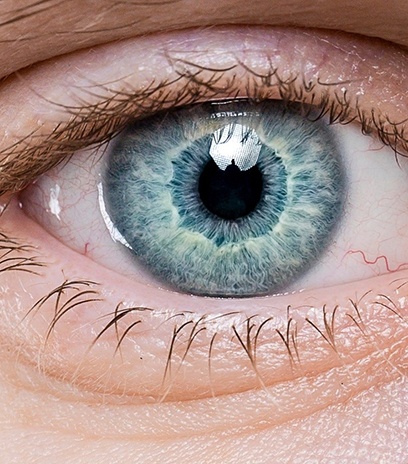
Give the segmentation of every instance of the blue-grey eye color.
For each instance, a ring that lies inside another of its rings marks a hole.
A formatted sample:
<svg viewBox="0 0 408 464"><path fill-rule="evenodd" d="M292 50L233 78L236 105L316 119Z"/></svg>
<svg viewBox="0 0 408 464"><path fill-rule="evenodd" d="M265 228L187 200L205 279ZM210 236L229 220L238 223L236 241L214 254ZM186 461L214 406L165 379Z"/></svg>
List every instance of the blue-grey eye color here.
<svg viewBox="0 0 408 464"><path fill-rule="evenodd" d="M108 156L103 187L107 210L114 225L124 238L134 254L155 275L178 290L199 295L245 297L284 291L286 286L309 269L329 244L341 211L344 192L344 175L337 146L330 128L323 121L313 121L303 116L300 108L275 101L256 103L242 101L211 103L171 111L138 121L120 135Z"/></svg>

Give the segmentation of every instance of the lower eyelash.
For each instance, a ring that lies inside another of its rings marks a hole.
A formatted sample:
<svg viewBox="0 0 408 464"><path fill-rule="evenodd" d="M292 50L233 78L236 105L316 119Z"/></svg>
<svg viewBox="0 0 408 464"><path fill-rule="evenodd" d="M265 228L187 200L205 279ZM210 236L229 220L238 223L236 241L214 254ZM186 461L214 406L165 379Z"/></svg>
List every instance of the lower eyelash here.
<svg viewBox="0 0 408 464"><path fill-rule="evenodd" d="M388 283L383 292L379 292L380 285L368 284L378 289L357 297L354 285L344 294L355 295L348 300L344 295L336 304L336 297L330 293L330 302L308 305L320 297L313 291L309 296L301 295L301 301L286 297L283 304L279 297L259 300L252 308L245 302L217 306L217 300L208 299L201 311L183 309L183 304L175 304L179 310L159 306L145 307L119 301L120 292L111 298L111 289L88 279L82 279L74 269L67 277L62 276L60 284L50 289L46 279L48 266L32 246L23 244L21 239L14 239L2 232L3 275L11 277L2 282L19 283L3 296L4 301L10 296L4 310L17 312L5 315L6 342L22 356L28 353L26 361L46 376L59 375L85 392L91 388L115 398L141 395L153 401L170 402L182 396L183 400L211 397L251 387L265 389L276 381L277 376L283 381L295 380L313 370L315 363L331 368L341 366L375 351L386 357L385 346L403 339L406 330L405 305L398 295L404 295L408 280L405 273L399 281ZM136 378L119 377L112 384L109 380L111 375L116 375L120 366L129 361L139 363L135 368ZM20 303L17 288L23 289L34 300L27 310ZM187 374L200 379L193 389L186 389L184 378ZM22 280L20 271L27 265L26 270L39 276ZM89 366L96 370L96 380L88 375ZM14 318L16 326L7 328L7 320ZM402 371L397 357L394 368L396 373ZM239 371L243 381L235 379L233 373ZM227 384L219 381L225 374L228 378ZM25 264L22 268L14 266L15 262ZM8 258L18 259L4 265Z"/></svg>
<svg viewBox="0 0 408 464"><path fill-rule="evenodd" d="M259 349L265 357L265 347L276 338L281 341L283 350L287 353L287 361L295 379L302 371L302 360L304 354L299 347L299 339L302 335L302 330L311 330L319 340L343 362L342 347L337 345L337 329L348 320L358 329L367 344L375 344L377 335L370 327L370 322L362 315L361 300L370 299L372 305L377 305L393 316L401 320L401 324L406 323L397 306L388 296L382 294L369 298L373 291L368 291L359 300L349 299L348 307L340 312L340 306L323 305L319 308L314 308L320 315L319 321L306 317L301 321L295 310L305 308L286 306L286 319L257 314L248 316L242 311L229 312L221 315L207 314L196 314L189 311L177 313L166 317L159 327L167 325L167 354L163 369L160 401L166 401L174 381L185 363L194 355L195 344L198 343L200 351L206 351L208 359L208 376L211 386L213 354L219 346L223 346L226 342L234 345L236 351L246 358L261 388L267 388L262 375L263 368L258 359ZM67 280L41 298L30 308L25 317L33 316L40 311L43 305L53 302L54 314L44 338L44 350L56 327L68 313L84 304L105 301L100 297L99 284L86 280ZM116 343L112 348L112 363L119 354L122 358L122 344L126 338L144 332L144 318L152 313L158 314L161 310L144 307L127 307L122 303L118 303L113 312L106 314L107 322L91 342L85 356L89 355L99 342L105 343L103 338L113 332L116 338ZM202 346L202 341L198 341L201 333L205 333L206 345ZM223 323L224 331L217 330L221 319ZM402 281L399 288L408 285L408 281ZM148 354L142 354L141 359ZM212 389L213 397L216 392Z"/></svg>
<svg viewBox="0 0 408 464"><path fill-rule="evenodd" d="M54 300L55 309L54 310L54 316L45 335L45 344L46 344L56 325L62 317L75 308L77 308L82 305L100 301L104 299L97 297L100 293L92 287L100 285L95 282L84 280L66 280L59 286L55 288L39 300L30 308L25 317L28 317L30 314L38 312L42 306L52 300Z"/></svg>
<svg viewBox="0 0 408 464"><path fill-rule="evenodd" d="M168 349L163 374L161 401L165 401L175 379L185 363L189 361L189 356L194 357L194 344L202 331L209 334L205 348L208 358L208 377L212 385L212 356L218 344L222 345L227 340L235 345L237 349L248 362L261 388L267 388L262 373L262 366L258 361L258 353L263 344L265 346L276 337L281 340L284 349L287 353L287 361L295 378L302 372L302 359L304 355L299 347L298 339L300 335L299 321L290 315L294 310L290 305L286 307L286 322L278 321L274 317L257 315L247 316L242 312L234 312L217 316L212 314L196 315L189 313L181 313L168 317L164 324L169 324ZM349 299L349 312L339 315L339 305L329 309L327 304L320 308L322 318L319 323L306 317L303 322L310 330L315 331L317 337L323 340L326 345L338 358L342 364L342 348L337 346L336 340L337 336L336 327L341 317L351 320L361 333L366 343L376 343L376 333L371 330L369 321L364 320L359 306L360 302ZM116 308L113 316L94 340L92 346L109 330L115 330L117 340L114 355L120 353L122 341L136 328L143 330L143 312L157 311L149 308L120 308L120 303ZM386 295L378 295L378 299L374 298L371 304L376 304L405 322L399 313L396 304ZM216 328L221 318L224 326L228 324L228 329L221 332ZM119 320L124 324L123 328L119 328ZM361 299L368 297L371 291L365 294ZM126 322L126 317L130 318L131 322ZM211 394L215 396L214 389ZM132 317L136 315L136 320Z"/></svg>
<svg viewBox="0 0 408 464"><path fill-rule="evenodd" d="M18 240L12 238L1 232L0 233L0 273L14 271L29 273L37 275L39 274L39 269L45 265L35 254L35 248L29 245L23 245L18 242Z"/></svg>

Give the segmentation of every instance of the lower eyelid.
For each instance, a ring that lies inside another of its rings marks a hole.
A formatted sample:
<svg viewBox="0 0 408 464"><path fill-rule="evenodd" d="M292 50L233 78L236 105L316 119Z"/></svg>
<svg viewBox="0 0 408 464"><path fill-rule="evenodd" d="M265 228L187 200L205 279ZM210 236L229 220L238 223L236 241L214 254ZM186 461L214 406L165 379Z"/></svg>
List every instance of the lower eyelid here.
<svg viewBox="0 0 408 464"><path fill-rule="evenodd" d="M167 291L147 291L146 286L129 282L63 246L30 220L17 208L10 207L3 216L4 230L30 230L30 237L18 237L18 241L33 245L39 260L45 264L38 275L4 271L2 307L9 314L2 324L9 344L21 346L19 357L35 368L40 351L40 367L48 376L74 384L81 390L92 393L101 392L134 404L181 400L185 402L259 389L268 391L282 385L296 397L296 387L305 375L311 383L324 379L327 392L333 387L333 374L349 383L344 392L346 396L369 386L377 379L376 368L368 375L366 366L387 365L384 379L399 376L403 368L402 361L408 338L406 298L408 275L402 272L339 287L279 297L256 298L252 300L228 300L172 294ZM62 311L72 305L49 332L50 323L55 319L57 294L36 307L27 315L27 310L48 293L65 282L65 287L59 298ZM119 316L128 308L135 308L113 325L115 307ZM133 325L117 351L118 340ZM360 374L349 378L350 370Z"/></svg>

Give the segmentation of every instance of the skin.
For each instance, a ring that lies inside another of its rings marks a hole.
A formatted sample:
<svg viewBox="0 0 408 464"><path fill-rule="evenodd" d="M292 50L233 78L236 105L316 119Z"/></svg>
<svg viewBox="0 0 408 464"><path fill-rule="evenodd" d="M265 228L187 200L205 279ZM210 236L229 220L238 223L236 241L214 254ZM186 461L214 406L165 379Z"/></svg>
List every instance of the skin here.
<svg viewBox="0 0 408 464"><path fill-rule="evenodd" d="M297 345L303 362L294 367L280 339L260 338L257 362L252 364L230 332L213 348L211 389L208 382L209 324L197 339L190 363L183 364L177 375L162 383L168 341L174 326L165 323L159 314L143 320L148 330L124 341L121 363L112 358L114 333L102 344L97 344L91 356L86 352L93 332L103 330L104 325L94 321L108 312L105 304L86 305L69 314L61 325L57 325L44 349L44 339L56 305L44 305L40 313L21 322L31 305L47 292L61 284L61 270L70 269L66 279L78 278L108 282L110 293L105 295L111 312L119 300L175 312L177 307L191 310L193 324L207 311L208 300L186 295L172 295L170 301L168 292L130 279L94 263L89 258L64 247L19 211L16 198L4 193L2 203L13 200L1 219L1 230L36 248L37 255L51 266L41 268L41 276L4 273L2 281L0 342L0 462L9 463L215 462L304 462L309 458L318 462L406 462L408 456L407 322L406 290L398 285L407 280L407 271L375 277L366 284L345 283L339 290L324 289L302 293L303 304L315 307L321 315L323 305L334 297L340 309L335 332L335 350L309 323ZM238 39L242 25L320 28L380 38L398 45L376 44L337 32L327 40L339 54L330 54L332 61L347 68L342 50L355 43L367 66L355 74L365 91L361 104L385 112L394 122L406 119L408 103L402 97L406 74L408 5L404 2L367 1L283 2L262 0L254 7L243 1L219 0L212 2L119 2L99 1L92 5L79 1L38 3L3 1L0 31L0 76L10 76L0 87L2 127L8 126L1 139L1 151L31 132L36 117L44 134L52 132L54 123L67 117L41 98L36 100L31 89L40 89L43 97L53 81L62 85L49 98L62 104L79 75L98 79L101 63L108 62L102 73L104 83L115 81L108 58L117 52L116 67L126 72L130 60L121 62L116 40L135 38L120 45L147 61L150 73L164 72L160 62L153 61L153 48L167 41L189 56L196 34L220 47L225 46L218 29L188 32L186 36L160 34L183 29L228 24L238 25L232 36ZM228 322L237 326L252 315L259 325L268 316L286 319L286 309L295 300L289 295L265 299L212 301L212 314L240 311L240 315ZM366 339L349 316L351 298L358 298ZM375 288L375 295L386 294L394 305L392 314L363 293ZM335 72L319 64L320 77L336 82ZM83 64L79 73L65 77L74 62ZM315 47L310 47L310 62L322 62ZM140 355L151 357L146 369L138 368ZM317 44L327 43L326 32L317 32ZM302 308L296 315L302 322L311 315ZM96 48L84 64L89 48L104 44L108 47ZM22 101L29 101L36 113L22 107ZM211 65L215 62L208 52L201 57ZM301 42L284 29L281 35ZM373 76L373 87L365 84L367 76ZM22 69L44 60L50 61L28 69ZM394 89L394 100L383 89ZM57 55L83 50L64 58ZM166 349L161 349L160 340L166 340ZM381 83L386 70L387 85ZM221 325L213 330L222 332Z"/></svg>

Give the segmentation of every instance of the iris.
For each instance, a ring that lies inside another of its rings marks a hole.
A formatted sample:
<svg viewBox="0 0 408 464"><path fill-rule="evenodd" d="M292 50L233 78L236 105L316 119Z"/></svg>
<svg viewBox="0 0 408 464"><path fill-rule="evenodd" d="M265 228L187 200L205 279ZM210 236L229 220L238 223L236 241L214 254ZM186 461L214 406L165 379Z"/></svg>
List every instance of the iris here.
<svg viewBox="0 0 408 464"><path fill-rule="evenodd" d="M136 122L118 137L108 156L104 177L104 193L107 210L114 225L123 237L138 260L147 266L152 273L178 290L201 295L245 297L283 291L288 284L308 270L329 244L335 227L339 221L344 193L344 175L335 139L330 128L322 121L313 121L303 115L300 107L275 101L255 103L246 100L197 105L164 113Z"/></svg>

